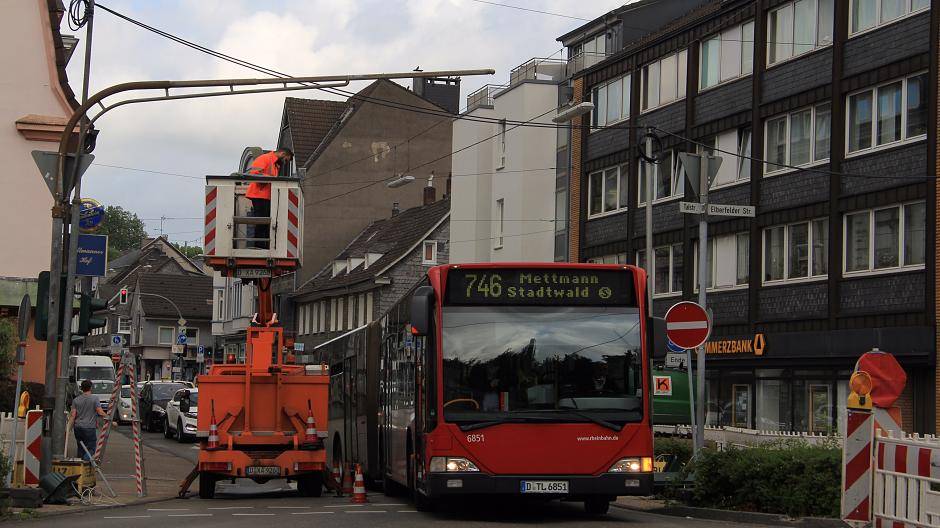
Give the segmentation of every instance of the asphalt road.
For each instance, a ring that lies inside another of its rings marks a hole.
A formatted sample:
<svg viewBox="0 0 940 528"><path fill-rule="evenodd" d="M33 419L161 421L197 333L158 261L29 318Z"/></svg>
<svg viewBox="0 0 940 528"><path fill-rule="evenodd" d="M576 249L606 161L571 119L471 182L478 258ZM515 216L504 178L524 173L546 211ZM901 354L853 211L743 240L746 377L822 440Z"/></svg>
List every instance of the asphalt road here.
<svg viewBox="0 0 940 528"><path fill-rule="evenodd" d="M305 498L283 494L272 497L217 498L213 500L181 499L147 505L133 506L20 522L20 526L40 525L44 528L94 528L105 527L164 528L169 524L209 527L244 527L257 528L258 523L299 523L321 527L372 528L376 526L454 526L467 527L488 526L497 522L501 527L546 525L555 526L587 526L596 527L629 526L711 528L728 527L729 523L664 516L625 510L613 507L607 515L593 516L585 513L580 503L509 503L497 504L486 500L464 501L441 512L429 513L416 512L409 502L399 499L390 499L380 494L370 494L369 503L360 505L351 504L348 498L323 497L319 498Z"/></svg>

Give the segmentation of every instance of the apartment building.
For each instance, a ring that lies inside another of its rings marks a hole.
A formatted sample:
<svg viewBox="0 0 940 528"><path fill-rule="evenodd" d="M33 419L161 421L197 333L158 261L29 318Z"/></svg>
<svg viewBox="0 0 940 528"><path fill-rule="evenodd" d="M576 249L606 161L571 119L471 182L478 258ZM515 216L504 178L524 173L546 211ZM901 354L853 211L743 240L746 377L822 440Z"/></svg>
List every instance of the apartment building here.
<svg viewBox="0 0 940 528"><path fill-rule="evenodd" d="M841 430L849 375L859 355L874 348L893 353L908 373L907 387L900 401L905 430L933 432L937 426L936 384L936 227L938 14L928 0L718 0L705 3L596 63L572 74L573 102L593 101L594 114L576 118L570 141L571 170L558 185L568 191L566 218L567 260L637 263L650 271L655 313L661 315L676 301L696 298L697 216L680 213L678 202L694 200L677 153L710 152L724 159L709 194L711 203L757 206L756 218L709 217L707 304L714 312L714 332L706 348L709 423L779 430L830 432ZM637 149L647 131L655 134L656 165L644 163ZM646 207L653 207L653 256L644 256ZM584 25L583 37L561 37L571 54L579 52L592 37ZM646 184L653 186L653 204L645 204Z"/></svg>

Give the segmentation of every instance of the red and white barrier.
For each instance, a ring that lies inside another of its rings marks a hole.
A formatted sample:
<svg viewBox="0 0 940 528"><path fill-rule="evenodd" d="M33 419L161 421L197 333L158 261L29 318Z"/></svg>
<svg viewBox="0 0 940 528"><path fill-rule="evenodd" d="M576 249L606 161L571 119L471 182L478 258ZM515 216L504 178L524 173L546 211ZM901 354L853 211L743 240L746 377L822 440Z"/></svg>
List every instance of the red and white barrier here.
<svg viewBox="0 0 940 528"><path fill-rule="evenodd" d="M43 411L39 410L32 410L27 412L26 417L25 445L24 456L24 484L29 485L39 485L41 449L42 425Z"/></svg>
<svg viewBox="0 0 940 528"><path fill-rule="evenodd" d="M940 485L940 440L933 438L922 438L917 435L905 436L894 433L887 436L879 436L874 443L876 447L873 495L873 518L876 527L906 528L911 527L940 527L940 493L930 487Z"/></svg>
<svg viewBox="0 0 940 528"><path fill-rule="evenodd" d="M102 421L101 430L98 435L93 457L98 464L102 460L111 429L114 410L119 407L118 395L121 388L120 380L122 380L125 372L124 362L122 361L117 370L115 381L108 405L109 416ZM77 456L81 457L83 453L79 452Z"/></svg>
<svg viewBox="0 0 940 528"><path fill-rule="evenodd" d="M844 441L841 510L841 518L847 522L867 524L870 520L870 506L872 452L872 445L874 425L874 419L871 412L849 409L847 415L846 437Z"/></svg>

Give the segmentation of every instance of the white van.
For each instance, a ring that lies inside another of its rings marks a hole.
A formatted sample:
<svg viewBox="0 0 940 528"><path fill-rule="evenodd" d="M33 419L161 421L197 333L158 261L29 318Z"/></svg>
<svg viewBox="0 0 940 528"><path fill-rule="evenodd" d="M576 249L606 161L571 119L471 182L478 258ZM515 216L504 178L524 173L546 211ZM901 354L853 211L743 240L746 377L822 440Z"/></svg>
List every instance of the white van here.
<svg viewBox="0 0 940 528"><path fill-rule="evenodd" d="M72 355L69 360L69 377L73 387L73 394L80 394L80 383L86 379L92 381L92 393L100 398L103 410L108 411L108 404L115 381L115 371L113 362L109 356L93 355Z"/></svg>

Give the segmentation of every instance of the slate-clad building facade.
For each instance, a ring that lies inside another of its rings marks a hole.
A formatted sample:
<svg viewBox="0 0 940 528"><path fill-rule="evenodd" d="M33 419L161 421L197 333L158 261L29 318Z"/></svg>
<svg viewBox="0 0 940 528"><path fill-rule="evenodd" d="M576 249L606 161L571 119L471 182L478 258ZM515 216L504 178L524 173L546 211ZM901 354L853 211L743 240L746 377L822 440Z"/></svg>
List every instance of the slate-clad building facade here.
<svg viewBox="0 0 940 528"><path fill-rule="evenodd" d="M572 121L567 257L570 261L644 263L646 179L653 184L653 255L649 269L654 292L653 312L661 316L676 301L696 298L697 216L680 214L678 202L692 200L677 153L710 151L724 160L710 191L711 203L757 206L756 218L713 217L709 219L709 279L706 286L715 324L708 346L708 422L764 429L828 432L840 430L849 373L859 355L875 347L896 355L909 377L900 402L905 430L933 432L937 426L936 231L938 13L927 0L716 0L702 5L572 77L573 102L593 101L594 113ZM658 163L648 166L639 159L637 147L652 130Z"/></svg>

